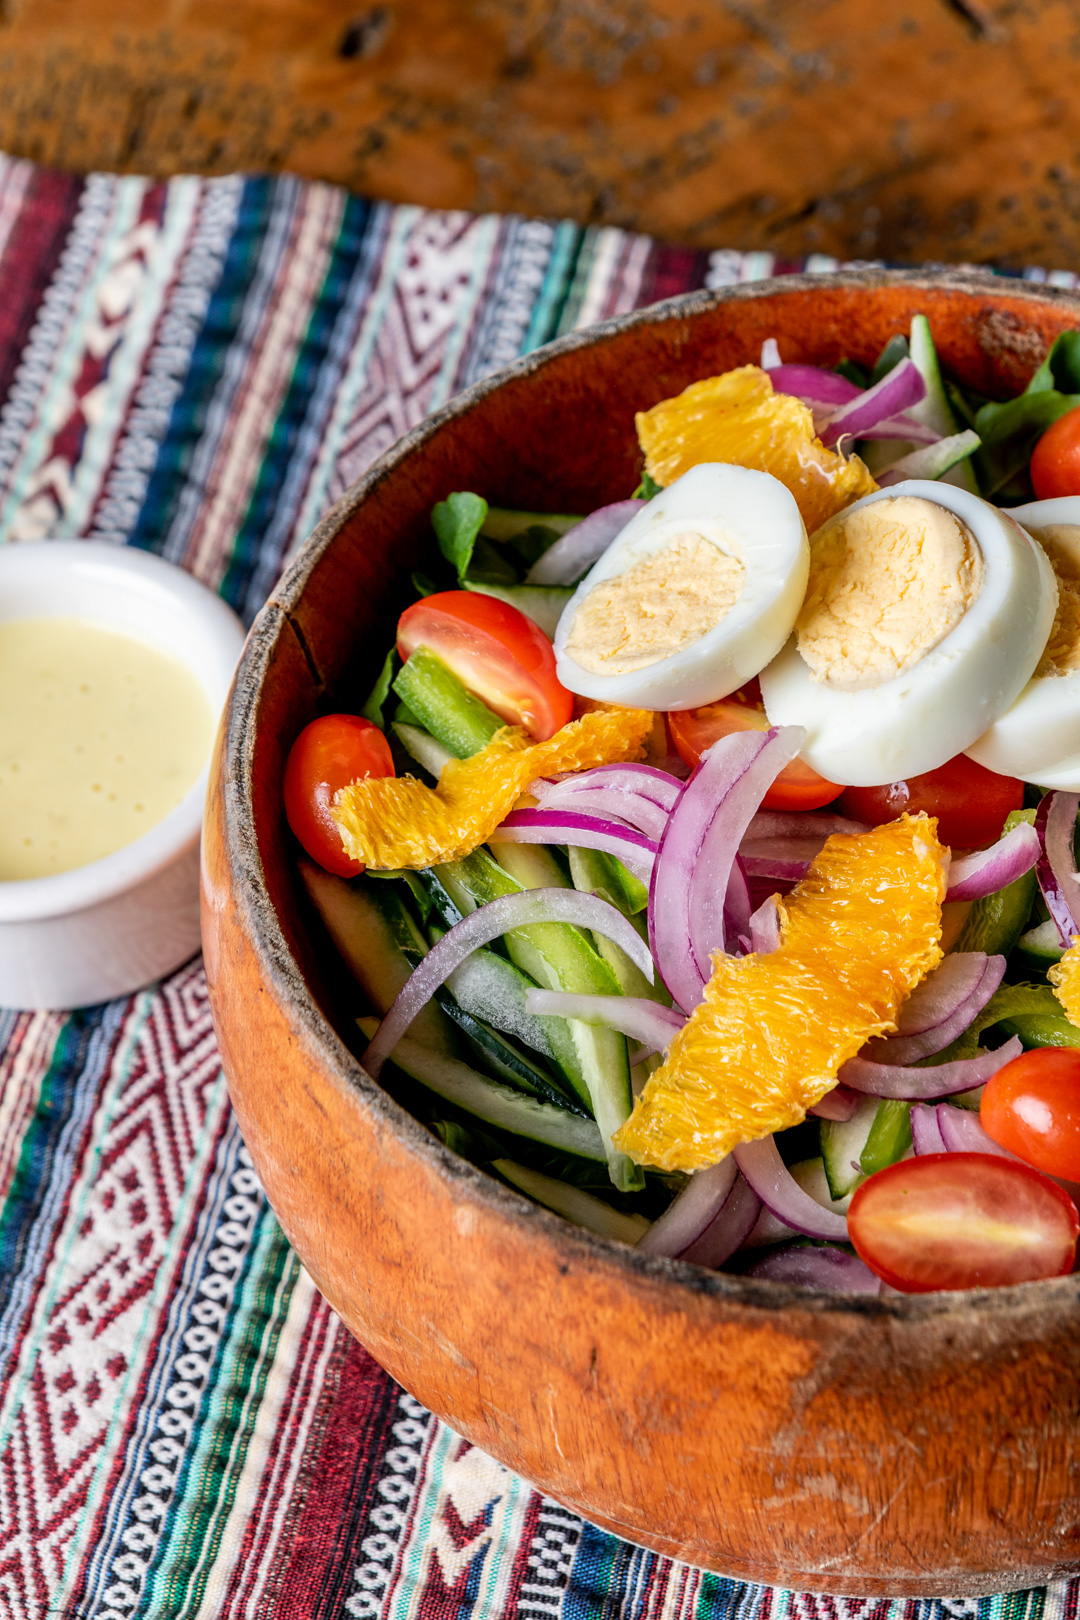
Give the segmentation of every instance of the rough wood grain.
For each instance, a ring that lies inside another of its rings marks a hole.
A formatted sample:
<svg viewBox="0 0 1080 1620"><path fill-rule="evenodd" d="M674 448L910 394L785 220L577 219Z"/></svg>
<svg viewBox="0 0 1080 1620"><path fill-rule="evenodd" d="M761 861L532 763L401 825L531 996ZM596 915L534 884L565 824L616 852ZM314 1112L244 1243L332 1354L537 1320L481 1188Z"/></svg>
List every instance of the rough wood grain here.
<svg viewBox="0 0 1080 1620"><path fill-rule="evenodd" d="M408 1389L470 1439L585 1516L633 1540L731 1575L826 1591L953 1596L1031 1586L1080 1566L1080 1276L983 1294L841 1299L661 1261L575 1230L454 1157L370 1081L351 1052L348 1010L324 975L280 808L283 757L299 729L353 679L376 668L406 594L407 571L429 555L428 509L452 487L479 487L499 502L575 511L626 494L639 473L631 413L712 370L750 361L770 334L793 359L832 363L844 352L865 362L919 309L930 314L946 368L985 392L1008 392L1024 380L1057 331L1080 322L1080 302L990 280L867 276L796 278L726 295L701 294L553 344L497 385L479 384L400 442L327 516L256 623L239 671L212 783L204 848L204 946L223 1061L245 1138L280 1220L324 1294L360 1339Z"/></svg>
<svg viewBox="0 0 1080 1620"><path fill-rule="evenodd" d="M1017 262L1069 267L1080 262L1080 104L1070 88L1080 51L1080 3L1070 0L902 0L887 6L855 0L417 0L273 0L225 6L190 0L150 8L131 0L9 0L0 17L0 147L45 163L165 173L287 168L387 198L439 206L520 211L623 226L704 247L764 248L779 254Z"/></svg>

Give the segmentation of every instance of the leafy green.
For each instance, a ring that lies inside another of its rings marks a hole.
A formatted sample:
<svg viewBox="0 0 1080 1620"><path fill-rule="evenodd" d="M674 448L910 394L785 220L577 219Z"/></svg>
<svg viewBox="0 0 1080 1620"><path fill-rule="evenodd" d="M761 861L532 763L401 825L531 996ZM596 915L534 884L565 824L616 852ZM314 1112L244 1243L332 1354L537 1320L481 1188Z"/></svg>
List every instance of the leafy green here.
<svg viewBox="0 0 1080 1620"><path fill-rule="evenodd" d="M871 387L879 382L904 359L909 356L909 345L908 338L901 334L896 334L888 340L873 367L870 379Z"/></svg>
<svg viewBox="0 0 1080 1620"><path fill-rule="evenodd" d="M849 381L858 387L864 389L868 386L868 378L865 369L844 356L834 368L835 373Z"/></svg>
<svg viewBox="0 0 1080 1620"><path fill-rule="evenodd" d="M660 493L662 488L648 473L643 471L641 481L631 498L650 500Z"/></svg>
<svg viewBox="0 0 1080 1620"><path fill-rule="evenodd" d="M366 718L381 729L385 730L384 706L390 693L392 684L399 663L398 654L392 646L385 659L380 672L368 697L360 712Z"/></svg>
<svg viewBox="0 0 1080 1620"><path fill-rule="evenodd" d="M414 570L411 576L411 582L419 597L423 598L436 593L444 588L426 572L419 570Z"/></svg>
<svg viewBox="0 0 1080 1620"><path fill-rule="evenodd" d="M481 497L471 492L454 492L433 508L432 522L441 552L454 568L460 580L468 569L476 542L488 513L488 503Z"/></svg>
<svg viewBox="0 0 1080 1620"><path fill-rule="evenodd" d="M1020 501L1032 492L1026 470L1036 443L1046 429L1064 413L1080 406L1080 330L1061 333L1023 394L1003 403L987 402L977 412L974 425L983 443L974 460L981 489L986 496L1000 494Z"/></svg>

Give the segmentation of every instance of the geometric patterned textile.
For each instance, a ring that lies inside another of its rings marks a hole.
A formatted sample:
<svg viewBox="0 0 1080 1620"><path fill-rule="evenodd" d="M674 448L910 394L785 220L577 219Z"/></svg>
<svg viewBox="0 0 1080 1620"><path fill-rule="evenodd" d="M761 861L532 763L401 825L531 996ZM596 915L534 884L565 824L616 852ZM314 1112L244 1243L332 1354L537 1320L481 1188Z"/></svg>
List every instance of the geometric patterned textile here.
<svg viewBox="0 0 1080 1620"><path fill-rule="evenodd" d="M833 1600L728 1581L636 1549L581 1522L456 1436L398 1388L341 1326L292 1253L265 1200L232 1117L213 1037L201 964L193 961L156 988L75 1013L0 1013L0 1620L597 1620L948 1620L1076 1620L1077 1582L1010 1597L958 1603ZM292 178L79 178L0 158L0 536L10 544L89 536L160 552L220 591L249 623L289 555L327 507L388 445L462 387L567 330L686 290L835 262L776 264L768 254L688 252L612 229L386 205Z"/></svg>

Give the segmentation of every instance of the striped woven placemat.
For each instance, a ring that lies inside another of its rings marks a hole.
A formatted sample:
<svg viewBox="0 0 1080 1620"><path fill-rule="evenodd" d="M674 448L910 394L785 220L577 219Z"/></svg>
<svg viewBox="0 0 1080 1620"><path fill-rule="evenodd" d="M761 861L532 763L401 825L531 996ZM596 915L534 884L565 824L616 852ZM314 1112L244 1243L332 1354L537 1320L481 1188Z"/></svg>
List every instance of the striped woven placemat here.
<svg viewBox="0 0 1080 1620"><path fill-rule="evenodd" d="M633 1548L580 1522L456 1436L395 1385L343 1329L297 1261L266 1204L231 1115L213 1036L200 963L138 996L74 1013L0 1013L0 1618L241 1620L466 1620L470 1618L698 1620L980 1615L1075 1620L1078 1583L1002 1598L939 1604L839 1601L730 1582ZM768 254L690 253L616 230L375 204L292 178L75 178L0 158L0 535L8 541L93 536L152 549L191 569L251 620L288 556L332 500L398 437L457 390L564 331L692 288L834 265L831 259L778 263ZM1034 271L1028 276L1075 286L1072 273Z"/></svg>

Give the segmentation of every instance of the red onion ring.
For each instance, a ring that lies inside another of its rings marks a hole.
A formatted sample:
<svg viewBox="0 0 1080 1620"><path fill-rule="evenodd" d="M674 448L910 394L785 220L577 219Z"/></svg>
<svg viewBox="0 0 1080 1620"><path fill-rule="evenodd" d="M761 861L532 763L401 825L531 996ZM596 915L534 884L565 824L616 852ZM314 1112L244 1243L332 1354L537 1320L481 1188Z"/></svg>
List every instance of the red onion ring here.
<svg viewBox="0 0 1080 1620"><path fill-rule="evenodd" d="M667 1048L673 1036L686 1022L684 1015L645 997L591 995L529 988L525 993L525 1010L530 1013L576 1019L585 1023L597 1023L616 1030L642 1043L646 1049L634 1054L635 1062Z"/></svg>
<svg viewBox="0 0 1080 1620"><path fill-rule="evenodd" d="M1042 842L1033 825L1021 821L990 848L951 862L946 901L966 901L979 899L994 893L1021 877L1037 864L1042 853Z"/></svg>
<svg viewBox="0 0 1080 1620"><path fill-rule="evenodd" d="M858 1092L886 1099L925 1100L954 1095L980 1086L1007 1063L1019 1056L1023 1048L1018 1038L1014 1037L996 1050L981 1053L976 1057L923 1068L873 1062L857 1056L844 1064L840 1071L842 1083Z"/></svg>
<svg viewBox="0 0 1080 1620"><path fill-rule="evenodd" d="M826 1093L820 1101L807 1110L807 1115L837 1122L846 1122L851 1119L864 1099L861 1094L839 1082L833 1089Z"/></svg>
<svg viewBox="0 0 1080 1620"><path fill-rule="evenodd" d="M603 821L627 825L655 842L663 835L669 812L644 796L602 787L589 790L566 791L561 783L538 795L542 811L571 811Z"/></svg>
<svg viewBox="0 0 1080 1620"><path fill-rule="evenodd" d="M857 1055L878 1064L906 1065L940 1051L967 1028L1002 982L1006 965L1004 956L987 957L980 952L950 954L911 994L898 1011L896 1035L870 1040Z"/></svg>
<svg viewBox="0 0 1080 1620"><path fill-rule="evenodd" d="M778 896L772 895L767 898L749 918L749 937L752 951L759 954L766 954L778 948L780 941L779 915L777 905Z"/></svg>
<svg viewBox="0 0 1080 1620"><path fill-rule="evenodd" d="M945 1152L963 1152L986 1153L1020 1162L1025 1162L993 1140L983 1128L978 1115L974 1111L942 1105L937 1108L937 1121Z"/></svg>
<svg viewBox="0 0 1080 1620"><path fill-rule="evenodd" d="M747 1277L832 1292L875 1294L880 1291L882 1281L856 1256L840 1248L793 1246L774 1250L753 1263L744 1273Z"/></svg>
<svg viewBox="0 0 1080 1620"><path fill-rule="evenodd" d="M682 1259L710 1269L717 1269L745 1242L756 1222L761 1209L761 1201L742 1176L738 1175L727 1198L707 1228L695 1242L682 1252Z"/></svg>
<svg viewBox="0 0 1080 1620"><path fill-rule="evenodd" d="M910 1120L913 1152L918 1156L944 1152L945 1148L938 1122L939 1107L921 1102L911 1109Z"/></svg>
<svg viewBox="0 0 1080 1620"><path fill-rule="evenodd" d="M555 541L530 569L525 578L525 585L564 586L575 584L599 559L630 520L647 502L639 499L631 499L600 507Z"/></svg>
<svg viewBox="0 0 1080 1620"><path fill-rule="evenodd" d="M481 906L453 926L431 949L408 979L381 1023L364 1056L362 1065L375 1080L402 1034L452 972L472 952L516 928L550 922L563 922L600 933L614 942L633 960L651 984L654 980L654 965L649 951L629 921L611 905L592 894L561 888L538 888L503 896Z"/></svg>
<svg viewBox="0 0 1080 1620"><path fill-rule="evenodd" d="M795 812L757 811L748 826L743 846L764 852L767 842L777 839L799 839L816 842L819 850L830 835L837 834L863 834L871 830L868 825L825 810L816 812Z"/></svg>
<svg viewBox="0 0 1080 1620"><path fill-rule="evenodd" d="M675 1258L681 1255L705 1233L728 1198L738 1175L737 1165L730 1155L718 1163L692 1174L684 1187L638 1242L637 1247L643 1252Z"/></svg>
<svg viewBox="0 0 1080 1620"><path fill-rule="evenodd" d="M737 855L732 864L724 906L724 930L725 948L729 954L740 954L739 940L749 935L752 909L750 894L745 872Z"/></svg>
<svg viewBox="0 0 1080 1620"><path fill-rule="evenodd" d="M676 1001L688 1012L701 1000L713 950L726 948L724 909L738 846L761 799L784 765L794 758L806 736L802 727L787 727L777 731L731 733L710 747L688 782L670 818L654 865L649 904L650 944L663 980Z"/></svg>
<svg viewBox="0 0 1080 1620"><path fill-rule="evenodd" d="M794 1180L784 1164L772 1135L755 1141L735 1146L733 1154L746 1181L770 1211L792 1229L808 1236L846 1241L848 1234L847 1220L823 1207Z"/></svg>
<svg viewBox="0 0 1080 1620"><path fill-rule="evenodd" d="M831 448L844 435L863 438L880 425L925 398L926 385L915 363L908 358L902 361L874 386L860 393L853 399L837 407L818 432L822 443ZM919 426L919 436L923 438L928 430ZM940 436L934 433L931 443Z"/></svg>
<svg viewBox="0 0 1080 1620"><path fill-rule="evenodd" d="M512 811L490 835L489 842L564 844L596 849L615 856L645 882L651 876L657 852L657 844L643 834L611 821L602 821L585 814L563 810L526 810Z"/></svg>
<svg viewBox="0 0 1080 1620"><path fill-rule="evenodd" d="M1077 867L1073 847L1080 796L1074 793L1050 792L1041 800L1036 814L1035 829L1041 840L1042 853L1036 867L1039 885L1049 912L1057 927L1063 945L1067 948L1071 945L1073 936L1080 933L1073 904L1077 897Z"/></svg>
<svg viewBox="0 0 1080 1620"><path fill-rule="evenodd" d="M685 784L667 771L637 763L622 763L597 767L583 772L566 773L548 778L540 778L530 783L528 791L540 801L555 793L571 796L600 789L624 793L636 799L645 799L668 813L675 807Z"/></svg>

